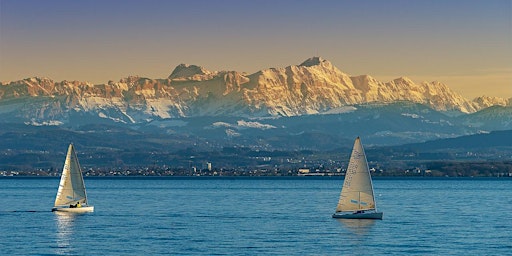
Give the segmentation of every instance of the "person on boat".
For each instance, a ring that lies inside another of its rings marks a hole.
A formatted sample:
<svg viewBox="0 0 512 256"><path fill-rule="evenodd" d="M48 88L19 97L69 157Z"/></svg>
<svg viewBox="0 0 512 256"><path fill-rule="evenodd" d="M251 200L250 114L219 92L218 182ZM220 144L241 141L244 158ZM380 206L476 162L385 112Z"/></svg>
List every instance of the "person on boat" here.
<svg viewBox="0 0 512 256"><path fill-rule="evenodd" d="M77 202L76 206L77 208L81 208L83 206L79 203L81 202Z"/></svg>
<svg viewBox="0 0 512 256"><path fill-rule="evenodd" d="M77 206L70 204L69 208L75 208Z"/></svg>

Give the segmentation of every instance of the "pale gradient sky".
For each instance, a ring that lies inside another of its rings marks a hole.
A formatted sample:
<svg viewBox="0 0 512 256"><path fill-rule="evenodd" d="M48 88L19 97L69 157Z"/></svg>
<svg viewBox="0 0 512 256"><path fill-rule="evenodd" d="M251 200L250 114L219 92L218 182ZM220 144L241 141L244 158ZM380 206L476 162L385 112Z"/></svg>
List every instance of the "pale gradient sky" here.
<svg viewBox="0 0 512 256"><path fill-rule="evenodd" d="M267 68L296 65L313 56L321 56L349 75L367 74L386 82L400 76L406 76L417 82L438 80L469 99L483 95L512 98L512 0L439 0L417 1L404 0L366 1L237 0L215 1L210 0L182 1L146 0L142 1L122 0L57 1L51 0L0 0L0 81L17 80L34 76L48 77L57 81L74 80L104 83L131 75L137 75L150 78L166 78L179 63L200 65L210 70L234 70L251 73Z"/></svg>

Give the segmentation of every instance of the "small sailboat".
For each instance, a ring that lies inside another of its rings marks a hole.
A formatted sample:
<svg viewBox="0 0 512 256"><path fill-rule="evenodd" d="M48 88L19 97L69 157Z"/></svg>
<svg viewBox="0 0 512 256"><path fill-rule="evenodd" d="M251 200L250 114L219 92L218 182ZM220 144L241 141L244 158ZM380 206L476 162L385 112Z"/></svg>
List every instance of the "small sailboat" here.
<svg viewBox="0 0 512 256"><path fill-rule="evenodd" d="M356 219L382 219L383 213L377 211L371 177L365 153L359 137L357 137L354 144L344 181L336 211L332 216L333 218Z"/></svg>
<svg viewBox="0 0 512 256"><path fill-rule="evenodd" d="M51 211L76 212L74 213L93 212L94 210L94 206L89 206L88 203L84 181L76 153L75 152L73 144L70 144L68 148L63 170L61 177L59 186L54 205Z"/></svg>

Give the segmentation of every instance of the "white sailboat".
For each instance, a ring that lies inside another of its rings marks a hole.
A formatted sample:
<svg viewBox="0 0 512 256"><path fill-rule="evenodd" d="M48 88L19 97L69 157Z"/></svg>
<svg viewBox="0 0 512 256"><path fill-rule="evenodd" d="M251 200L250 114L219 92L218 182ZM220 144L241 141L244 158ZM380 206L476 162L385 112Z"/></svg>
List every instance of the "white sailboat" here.
<svg viewBox="0 0 512 256"><path fill-rule="evenodd" d="M336 211L332 216L333 218L356 219L382 219L383 213L377 211L371 177L365 153L359 137L357 137L354 144L344 181Z"/></svg>
<svg viewBox="0 0 512 256"><path fill-rule="evenodd" d="M81 170L76 153L75 152L73 144L70 144L68 148L63 170L61 177L59 186L54 205L52 211L74 212L78 213L87 212L94 212L94 206L89 206L88 204L85 186Z"/></svg>

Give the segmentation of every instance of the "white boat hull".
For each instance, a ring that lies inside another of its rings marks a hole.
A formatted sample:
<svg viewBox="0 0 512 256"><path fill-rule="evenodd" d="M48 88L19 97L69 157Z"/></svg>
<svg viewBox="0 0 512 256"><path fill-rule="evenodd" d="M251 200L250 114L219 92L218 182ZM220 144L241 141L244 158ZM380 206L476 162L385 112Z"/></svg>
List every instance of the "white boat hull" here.
<svg viewBox="0 0 512 256"><path fill-rule="evenodd" d="M354 219L382 219L383 215L383 213L382 212L378 212L372 211L374 212L353 213L355 212L339 212L332 215L333 218Z"/></svg>
<svg viewBox="0 0 512 256"><path fill-rule="evenodd" d="M52 209L52 212L56 211L61 212L81 213L92 212L94 211L94 206L86 206L82 207L78 207L74 208L66 207L56 207Z"/></svg>

